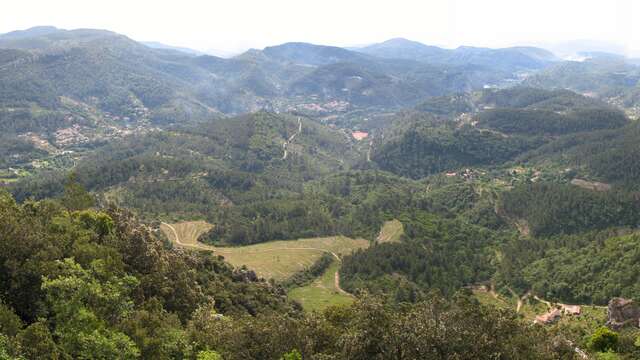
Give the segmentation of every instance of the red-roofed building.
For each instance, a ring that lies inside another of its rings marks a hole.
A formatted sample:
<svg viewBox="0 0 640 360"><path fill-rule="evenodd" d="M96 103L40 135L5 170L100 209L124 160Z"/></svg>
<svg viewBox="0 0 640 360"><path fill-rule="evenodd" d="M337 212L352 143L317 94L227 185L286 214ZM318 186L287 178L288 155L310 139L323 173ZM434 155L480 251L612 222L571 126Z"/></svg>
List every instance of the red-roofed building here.
<svg viewBox="0 0 640 360"><path fill-rule="evenodd" d="M353 131L352 134L353 138L359 141L364 139L368 137L368 133L367 132L357 131Z"/></svg>

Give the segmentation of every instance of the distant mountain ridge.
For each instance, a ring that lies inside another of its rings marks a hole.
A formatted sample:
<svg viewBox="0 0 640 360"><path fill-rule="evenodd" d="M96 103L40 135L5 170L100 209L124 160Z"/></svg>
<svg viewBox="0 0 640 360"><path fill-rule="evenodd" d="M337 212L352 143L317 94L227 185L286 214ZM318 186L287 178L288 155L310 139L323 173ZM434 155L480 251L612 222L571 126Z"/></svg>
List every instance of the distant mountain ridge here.
<svg viewBox="0 0 640 360"><path fill-rule="evenodd" d="M445 49L435 46L431 46L402 38L394 38L381 43L374 44L355 50L366 54L385 58L417 60L430 63L462 65L467 64L499 67L500 69L512 71L526 69L538 69L547 66L551 63L559 60L554 54L545 49L533 47L515 47L495 49L465 46L454 49Z"/></svg>
<svg viewBox="0 0 640 360"><path fill-rule="evenodd" d="M24 30L18 30L3 34L0 34L0 38L7 39L16 39L29 37L46 35L47 34L58 31L59 29L53 26L38 26L34 27Z"/></svg>
<svg viewBox="0 0 640 360"><path fill-rule="evenodd" d="M563 59L574 60L581 58L583 53L597 52L614 54L624 56L626 52L624 46L618 44L594 40L582 39L550 44L541 44L540 46L553 52Z"/></svg>
<svg viewBox="0 0 640 360"><path fill-rule="evenodd" d="M483 66L476 59L486 56L487 50L465 49L466 57L459 56L456 63L427 62L417 59L392 59L337 47L295 42L249 51L228 59L194 53L188 49L173 47L157 43L139 43L123 35L108 31L88 29L66 30L53 27L38 27L0 35L0 104L17 104L29 108L28 101L50 110L58 110L60 98L68 98L117 117L135 119L143 118L158 123L170 123L207 118L221 113L236 114L261 110L289 111L302 103L322 104L338 101L348 108L413 106L427 97L477 89L514 78L513 69L535 70L544 63L539 60L545 55L537 50L517 51L517 65L494 65L488 59ZM433 50L443 56L449 51L396 39L413 49Z"/></svg>
<svg viewBox="0 0 640 360"><path fill-rule="evenodd" d="M142 44L152 48L157 49L171 50L180 52L191 55L197 56L206 55L206 53L196 50L189 48L169 45L158 42L152 41L147 41L145 42L141 42Z"/></svg>
<svg viewBox="0 0 640 360"><path fill-rule="evenodd" d="M91 29L79 29L69 30L61 29L50 26L36 27L24 30L15 31L0 35L0 48L11 49L38 50L50 49L55 46L60 47L69 47L101 39L110 38L127 38L124 36L107 30Z"/></svg>
<svg viewBox="0 0 640 360"><path fill-rule="evenodd" d="M12 112L0 119L0 125L18 134L29 132L47 134L77 124L96 124L104 120L164 126L187 122L195 123L216 117L264 110L278 112L300 112L312 116L350 113L367 109L397 110L418 105L429 98L479 90L483 88L511 86L558 64L554 55L543 49L531 47L516 47L501 49L462 47L451 50L399 38L353 50L332 46L293 42L248 51L230 58L205 55L193 50L153 42L141 43L111 31L88 29L66 30L46 26L0 34L0 114L10 107Z"/></svg>
<svg viewBox="0 0 640 360"><path fill-rule="evenodd" d="M430 46L403 38L394 38L383 42L370 45L360 48L354 48L355 51L359 51L363 53L369 54L386 58L419 59L434 56L442 56L449 51L436 46Z"/></svg>
<svg viewBox="0 0 640 360"><path fill-rule="evenodd" d="M271 58L283 61L288 61L300 64L320 66L340 62L366 61L370 60L368 56L342 48L332 46L316 45L308 43L298 42L291 42L265 48L262 52Z"/></svg>

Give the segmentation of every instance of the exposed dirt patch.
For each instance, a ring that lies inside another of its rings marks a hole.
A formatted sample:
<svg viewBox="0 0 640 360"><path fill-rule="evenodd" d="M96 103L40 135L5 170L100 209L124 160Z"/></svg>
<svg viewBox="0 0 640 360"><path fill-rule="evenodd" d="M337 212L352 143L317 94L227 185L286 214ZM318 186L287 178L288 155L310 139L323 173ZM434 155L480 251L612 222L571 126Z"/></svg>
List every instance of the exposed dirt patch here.
<svg viewBox="0 0 640 360"><path fill-rule="evenodd" d="M161 229L170 240L175 243L182 246L199 246L198 238L203 234L210 230L214 226L204 221L190 221L188 222L184 222L171 224L165 223L161 223Z"/></svg>
<svg viewBox="0 0 640 360"><path fill-rule="evenodd" d="M519 232L522 236L530 236L530 228L528 222L524 219L519 219L514 222L514 224Z"/></svg>
<svg viewBox="0 0 640 360"><path fill-rule="evenodd" d="M580 179L576 178L571 181L571 184L589 190L602 192L611 190L611 185L604 183L592 181L588 181L583 179Z"/></svg>

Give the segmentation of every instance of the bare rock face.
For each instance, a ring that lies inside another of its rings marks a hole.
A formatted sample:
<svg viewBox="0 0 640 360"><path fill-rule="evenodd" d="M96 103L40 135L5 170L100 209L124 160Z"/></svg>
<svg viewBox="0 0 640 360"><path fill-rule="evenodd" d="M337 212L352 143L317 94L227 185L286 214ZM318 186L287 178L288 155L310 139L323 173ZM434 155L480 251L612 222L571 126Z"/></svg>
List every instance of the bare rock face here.
<svg viewBox="0 0 640 360"><path fill-rule="evenodd" d="M613 298L609 301L608 308L608 320L606 325L612 329L616 330L629 325L637 327L639 326L640 316L640 307L631 300L622 298Z"/></svg>

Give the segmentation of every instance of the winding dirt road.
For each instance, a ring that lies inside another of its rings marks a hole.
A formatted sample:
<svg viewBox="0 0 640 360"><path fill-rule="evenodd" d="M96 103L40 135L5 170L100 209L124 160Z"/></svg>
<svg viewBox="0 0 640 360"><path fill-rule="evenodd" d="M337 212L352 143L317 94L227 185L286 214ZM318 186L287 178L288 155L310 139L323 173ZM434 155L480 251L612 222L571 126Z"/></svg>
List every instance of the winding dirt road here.
<svg viewBox="0 0 640 360"><path fill-rule="evenodd" d="M517 300L516 313L519 313L524 304L524 301L531 295L531 291L530 290L528 291L521 297L513 290L509 287L507 287L507 289Z"/></svg>

